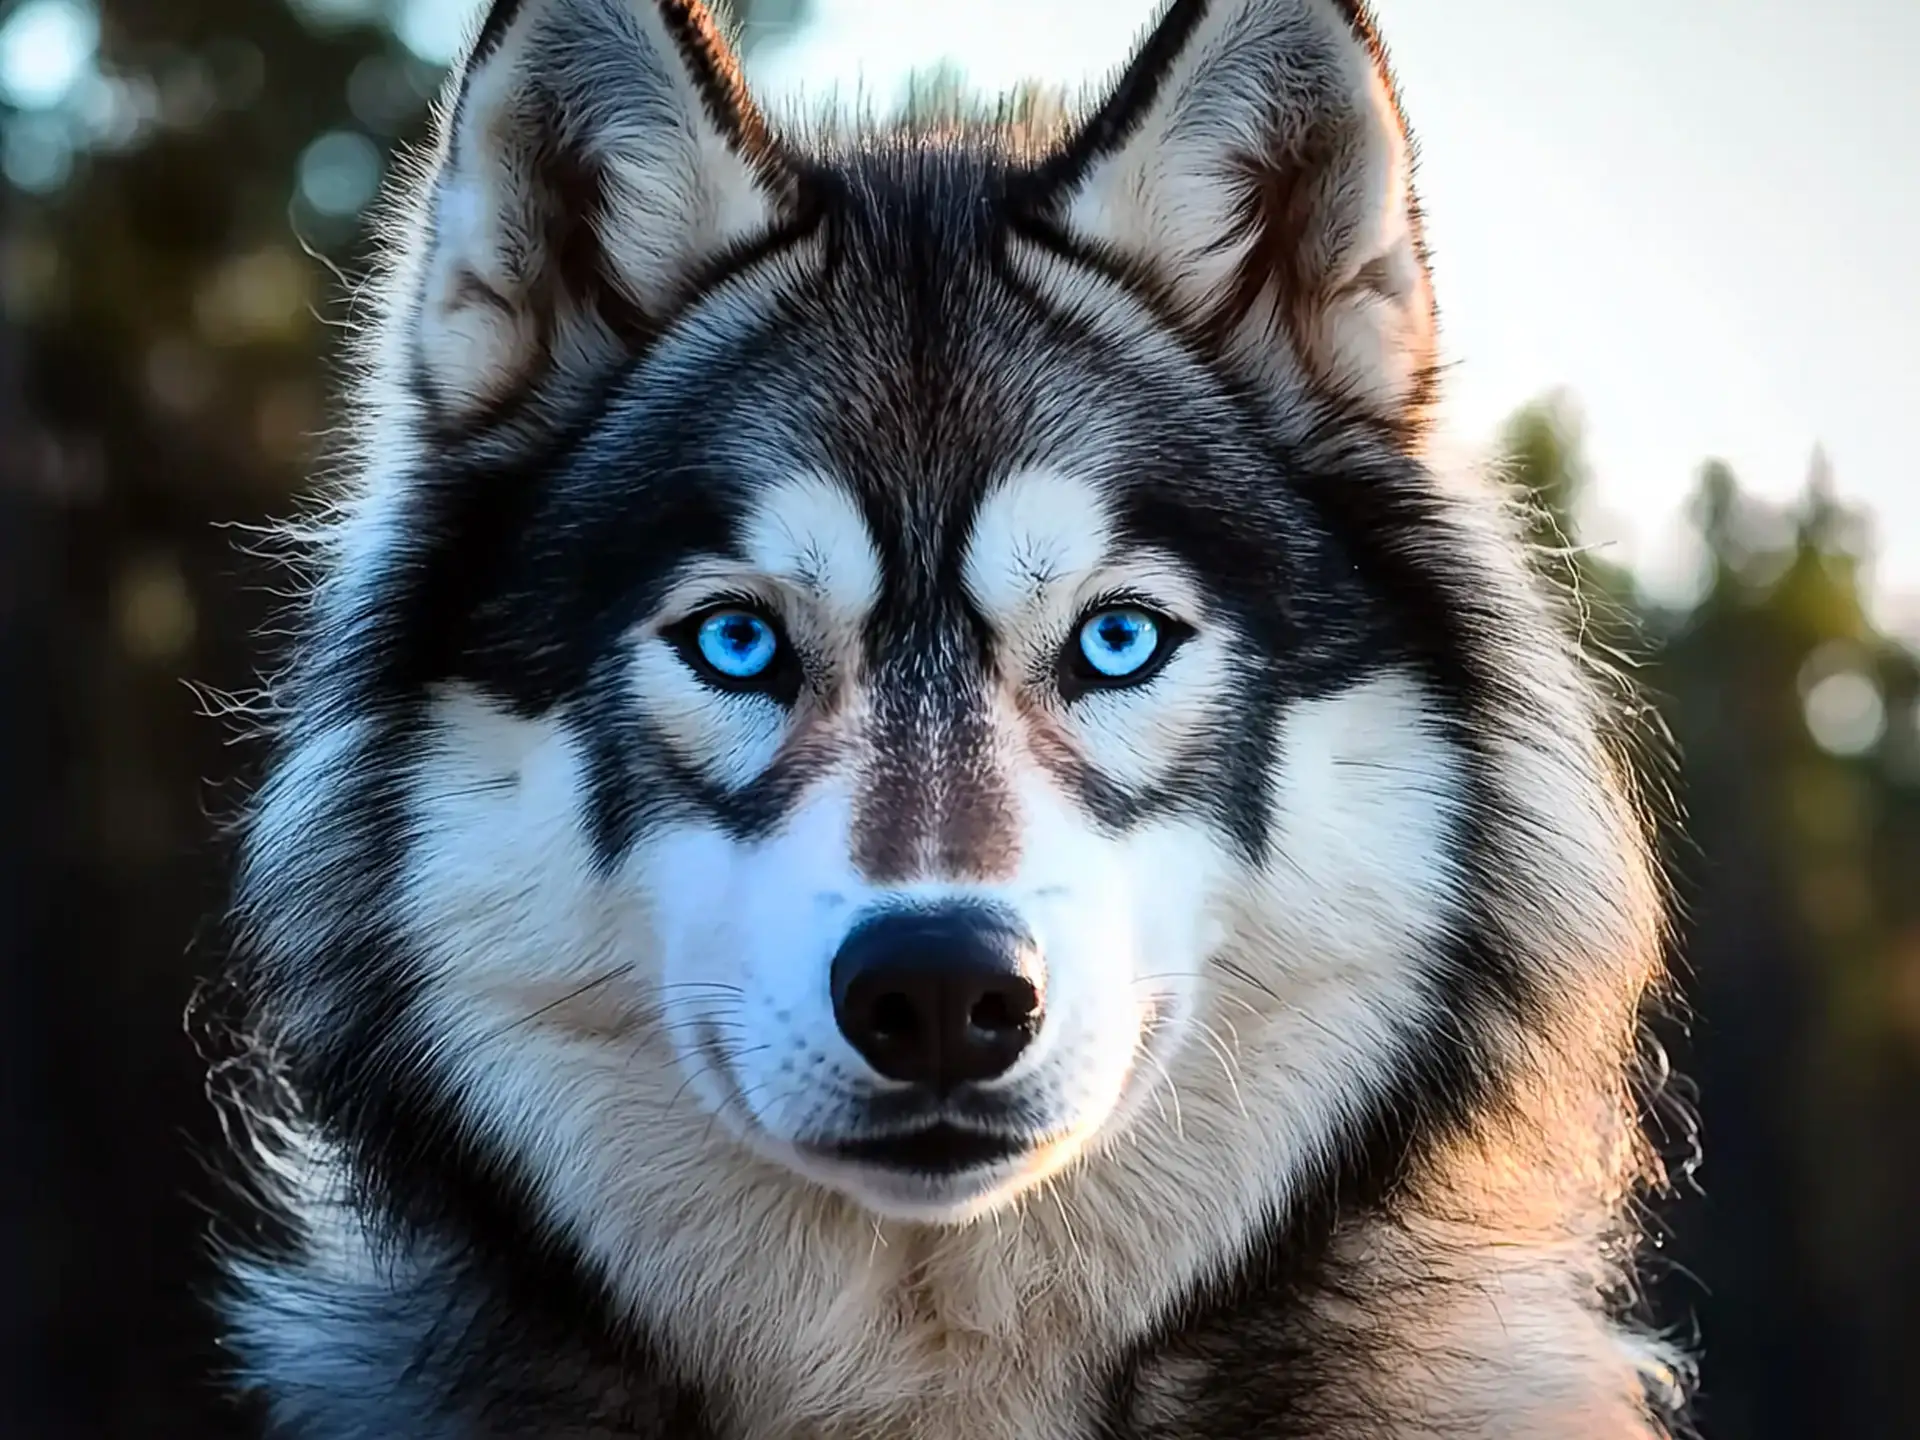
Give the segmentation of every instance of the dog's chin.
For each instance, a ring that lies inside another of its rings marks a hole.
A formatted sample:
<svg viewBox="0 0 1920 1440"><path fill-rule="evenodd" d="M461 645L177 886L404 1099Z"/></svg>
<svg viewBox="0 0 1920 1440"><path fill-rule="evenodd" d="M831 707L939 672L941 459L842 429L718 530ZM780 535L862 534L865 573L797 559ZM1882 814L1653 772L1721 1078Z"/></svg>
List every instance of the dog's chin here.
<svg viewBox="0 0 1920 1440"><path fill-rule="evenodd" d="M813 1141L792 1146L788 1163L803 1177L838 1192L882 1218L931 1225L961 1225L997 1210L1068 1163L1079 1148L1073 1139L996 1134L947 1125L936 1125L890 1138Z"/></svg>

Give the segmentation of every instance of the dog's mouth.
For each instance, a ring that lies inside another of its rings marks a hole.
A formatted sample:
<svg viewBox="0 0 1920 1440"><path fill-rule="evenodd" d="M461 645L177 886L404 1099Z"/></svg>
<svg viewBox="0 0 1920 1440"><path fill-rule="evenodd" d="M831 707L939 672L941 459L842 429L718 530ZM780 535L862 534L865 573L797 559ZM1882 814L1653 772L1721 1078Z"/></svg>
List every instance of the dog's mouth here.
<svg viewBox="0 0 1920 1440"><path fill-rule="evenodd" d="M840 1141L814 1148L834 1159L867 1167L935 1177L947 1177L1000 1164L1034 1148L1029 1139L940 1122L902 1133Z"/></svg>
<svg viewBox="0 0 1920 1440"><path fill-rule="evenodd" d="M866 1121L887 1126L881 1133L851 1136L809 1136L789 1142L799 1153L837 1168L846 1167L876 1176L891 1175L912 1185L958 1181L966 1185L970 1177L1041 1149L1046 1142L1024 1124L1029 1118L1004 1100L977 1098L970 1104L984 1124L965 1124L946 1118L928 1119L923 1099L916 1097L900 1104L870 1103ZM699 1043L718 1074L729 1074L717 1037L702 1033ZM730 1105L745 1110L736 1091L729 1096ZM750 1113L742 1115L749 1128L753 1126Z"/></svg>

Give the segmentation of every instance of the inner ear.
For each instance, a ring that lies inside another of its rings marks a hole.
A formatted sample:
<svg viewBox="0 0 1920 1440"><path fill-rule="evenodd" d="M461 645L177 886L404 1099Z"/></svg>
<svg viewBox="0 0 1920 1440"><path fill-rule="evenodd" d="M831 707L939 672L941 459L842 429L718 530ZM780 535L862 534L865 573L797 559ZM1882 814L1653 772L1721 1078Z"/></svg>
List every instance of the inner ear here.
<svg viewBox="0 0 1920 1440"><path fill-rule="evenodd" d="M1151 278L1185 321L1217 340L1275 384L1304 380L1329 396L1398 424L1418 423L1426 406L1435 352L1435 326L1428 269L1411 179L1412 148L1372 19L1360 0L1174 0L1094 113L1034 178L1033 203L1045 220L1073 240Z"/></svg>
<svg viewBox="0 0 1920 1440"><path fill-rule="evenodd" d="M494 0L461 71L437 139L437 160L422 221L410 239L419 278L410 339L423 392L440 419L465 424L519 401L592 380L639 348L710 268L777 229L793 210L794 173L742 83L735 57L698 0Z"/></svg>

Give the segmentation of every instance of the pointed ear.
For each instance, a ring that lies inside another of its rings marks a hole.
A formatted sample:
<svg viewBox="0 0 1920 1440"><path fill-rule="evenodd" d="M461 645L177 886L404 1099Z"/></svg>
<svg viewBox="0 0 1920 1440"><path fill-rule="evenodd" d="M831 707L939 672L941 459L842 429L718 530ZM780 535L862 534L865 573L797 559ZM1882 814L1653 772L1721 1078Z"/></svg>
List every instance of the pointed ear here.
<svg viewBox="0 0 1920 1440"><path fill-rule="evenodd" d="M703 270L776 229L792 201L792 180L712 20L698 0L494 0L455 84L413 259L418 283L411 318L413 363L428 405L446 422L468 423L552 384L591 378L642 342Z"/></svg>
<svg viewBox="0 0 1920 1440"><path fill-rule="evenodd" d="M1105 102L1055 162L1050 218L1070 236L1144 270L1163 284L1184 316L1260 364L1297 364L1318 385L1396 425L1420 424L1435 356L1435 319L1418 211L1411 186L1411 147L1377 36L1361 0L1173 0Z"/></svg>

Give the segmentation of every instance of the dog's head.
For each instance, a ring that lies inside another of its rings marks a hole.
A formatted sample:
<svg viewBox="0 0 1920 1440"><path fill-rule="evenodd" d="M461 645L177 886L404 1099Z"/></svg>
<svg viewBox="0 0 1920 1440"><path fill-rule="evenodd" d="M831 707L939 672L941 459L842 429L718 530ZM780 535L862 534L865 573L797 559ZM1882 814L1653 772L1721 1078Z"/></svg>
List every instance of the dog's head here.
<svg viewBox="0 0 1920 1440"><path fill-rule="evenodd" d="M1529 1016L1576 1005L1595 955L1639 950L1635 849L1584 699L1492 505L1435 481L1419 457L1433 358L1433 314L1403 125L1367 17L1349 0L1179 0L1099 108L1056 138L995 126L797 142L762 120L700 5L659 0L498 0L471 52L399 246L360 414L365 482L331 541L286 744L252 829L244 902L267 998L325 1123L374 1167L445 1151L511 1167L590 1227L612 1172L715 1170L714 1150L901 1218L963 1220L1124 1142L1131 1126L1257 1129L1267 1163L1312 1164L1373 1112L1421 1124L1463 1098Z"/></svg>

